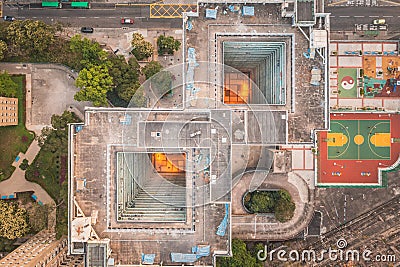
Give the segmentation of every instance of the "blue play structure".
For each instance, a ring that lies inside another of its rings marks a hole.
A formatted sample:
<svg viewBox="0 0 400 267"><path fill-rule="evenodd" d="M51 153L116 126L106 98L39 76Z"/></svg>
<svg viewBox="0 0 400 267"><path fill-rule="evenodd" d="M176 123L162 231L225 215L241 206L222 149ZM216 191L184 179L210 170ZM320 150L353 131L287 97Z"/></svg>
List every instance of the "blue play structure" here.
<svg viewBox="0 0 400 267"><path fill-rule="evenodd" d="M229 215L229 204L226 203L225 206L225 215L222 221L218 227L216 234L220 236L224 236L226 231Z"/></svg>
<svg viewBox="0 0 400 267"><path fill-rule="evenodd" d="M189 90L196 92L199 91L195 88L194 87L194 69L199 65L196 61L196 55L195 48L188 48L188 67L186 77L186 89Z"/></svg>
<svg viewBox="0 0 400 267"><path fill-rule="evenodd" d="M217 10L215 9L206 9L206 18L211 19L216 19L217 17Z"/></svg>
<svg viewBox="0 0 400 267"><path fill-rule="evenodd" d="M130 125L132 121L132 116L128 114L126 114L126 115L120 118L120 123L123 125Z"/></svg>
<svg viewBox="0 0 400 267"><path fill-rule="evenodd" d="M155 254L145 254L143 252L141 257L142 259L142 264L154 264L155 256Z"/></svg>
<svg viewBox="0 0 400 267"><path fill-rule="evenodd" d="M197 258L205 257L210 255L210 245L206 246L202 246L200 245L198 246L193 246L192 249L192 253L196 254Z"/></svg>
<svg viewBox="0 0 400 267"><path fill-rule="evenodd" d="M81 125L76 125L75 128L76 133L80 132L83 128L83 126Z"/></svg>
<svg viewBox="0 0 400 267"><path fill-rule="evenodd" d="M254 16L255 12L254 11L254 6L243 6L242 9L242 16Z"/></svg>
<svg viewBox="0 0 400 267"><path fill-rule="evenodd" d="M17 196L13 194L11 195L7 195L9 196L5 195L0 197L0 199L4 200L9 199L15 199L16 197Z"/></svg>
<svg viewBox="0 0 400 267"><path fill-rule="evenodd" d="M18 162L20 158L18 155L15 159L15 162Z"/></svg>
<svg viewBox="0 0 400 267"><path fill-rule="evenodd" d="M172 262L183 263L192 263L196 261L197 260L197 256L196 254L192 254L176 253L171 253L171 258Z"/></svg>

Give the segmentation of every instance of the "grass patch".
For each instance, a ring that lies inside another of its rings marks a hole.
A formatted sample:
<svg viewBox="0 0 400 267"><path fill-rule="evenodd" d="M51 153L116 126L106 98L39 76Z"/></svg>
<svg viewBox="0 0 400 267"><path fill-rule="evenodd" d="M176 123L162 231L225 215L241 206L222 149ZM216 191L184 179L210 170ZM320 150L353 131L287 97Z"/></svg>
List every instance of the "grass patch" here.
<svg viewBox="0 0 400 267"><path fill-rule="evenodd" d="M59 157L58 153L55 154L48 151L44 151L43 148L36 157L32 164L28 168L26 172L26 180L34 182L40 185L55 201L59 200L60 196L60 189L61 187L59 183Z"/></svg>
<svg viewBox="0 0 400 267"><path fill-rule="evenodd" d="M34 133L28 131L25 126L25 75L18 75L16 76L12 76L12 80L18 84L17 94L18 100L18 126L6 126L0 127L0 181L7 179L10 177L15 168L11 165L15 159L19 152L25 153L34 138Z"/></svg>

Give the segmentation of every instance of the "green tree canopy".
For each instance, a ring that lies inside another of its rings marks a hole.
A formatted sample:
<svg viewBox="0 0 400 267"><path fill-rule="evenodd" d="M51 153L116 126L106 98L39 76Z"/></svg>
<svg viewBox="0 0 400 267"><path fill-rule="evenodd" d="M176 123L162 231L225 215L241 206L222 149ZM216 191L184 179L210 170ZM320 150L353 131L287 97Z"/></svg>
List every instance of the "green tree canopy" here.
<svg viewBox="0 0 400 267"><path fill-rule="evenodd" d="M281 190L279 191L280 197L277 202L275 208L275 216L278 221L283 222L289 221L293 216L294 215L295 207L295 203L293 202L291 197L289 193L285 190Z"/></svg>
<svg viewBox="0 0 400 267"><path fill-rule="evenodd" d="M271 191L258 191L250 193L251 197L249 209L253 212L256 213L269 213L274 211L275 202L274 195L275 191L269 192Z"/></svg>
<svg viewBox="0 0 400 267"><path fill-rule="evenodd" d="M159 62L155 61L150 61L144 68L143 66L142 73L145 75L146 79L146 80L151 78L151 77L159 72L163 69L162 65Z"/></svg>
<svg viewBox="0 0 400 267"><path fill-rule="evenodd" d="M88 39L89 38L84 38L80 35L75 35L70 39L69 44L70 49L74 56L75 56L79 59L79 64L75 68L79 70L85 67L92 65L97 65L104 64L110 67L110 63L107 59L107 53L101 49L99 43ZM75 62L78 62L76 59Z"/></svg>
<svg viewBox="0 0 400 267"><path fill-rule="evenodd" d="M295 204L292 200L291 196L287 191L282 189L278 191L256 191L248 193L247 194L244 199L244 204L247 209L251 212L256 213L274 213L277 220L281 222L285 222L289 220L293 217L295 208Z"/></svg>
<svg viewBox="0 0 400 267"><path fill-rule="evenodd" d="M145 95L143 86L141 86L136 90L135 94L132 97L130 104L131 107L147 107L147 99Z"/></svg>
<svg viewBox="0 0 400 267"><path fill-rule="evenodd" d="M10 239L14 239L16 238L23 237L29 230L29 226L27 220L27 214L25 208L20 208L14 203L7 203L0 200L0 236Z"/></svg>
<svg viewBox="0 0 400 267"><path fill-rule="evenodd" d="M151 83L151 87L152 91L158 95L160 97L162 97L171 91L172 87L173 76L171 72L167 71L162 71L151 77L150 81Z"/></svg>
<svg viewBox="0 0 400 267"><path fill-rule="evenodd" d="M140 61L149 58L153 53L154 48L150 42L146 41L145 40L142 34L138 33L134 33L133 36L131 44L132 45L132 49L131 53L136 57L136 59Z"/></svg>
<svg viewBox="0 0 400 267"><path fill-rule="evenodd" d="M160 35L157 40L158 52L159 55L168 54L172 55L175 51L178 51L181 45L180 41L176 40L171 36Z"/></svg>
<svg viewBox="0 0 400 267"><path fill-rule="evenodd" d="M133 97L137 90L141 85L139 81L135 81L135 82L129 85L123 86L121 86L116 89L117 91L118 96L122 99L127 102L130 102L131 98Z"/></svg>
<svg viewBox="0 0 400 267"><path fill-rule="evenodd" d="M66 144L68 143L68 124L80 121L74 113L66 111L64 111L62 115L52 115L51 120L52 127L47 127L43 128L40 136L38 136L38 142L42 149L54 153L58 152L61 153L67 153L67 148Z"/></svg>
<svg viewBox="0 0 400 267"><path fill-rule="evenodd" d="M217 266L222 267L261 267L264 265L263 264L257 261L256 257L253 257L250 252L247 248L246 243L241 240L237 239L233 239L232 242L232 252L233 256L231 257L218 257L217 260Z"/></svg>
<svg viewBox="0 0 400 267"><path fill-rule="evenodd" d="M53 43L55 39L56 28L47 24L42 21L26 20L17 20L12 23L10 23L7 29L7 37L6 41L10 49L11 54L17 56L29 56L37 59L42 58L44 53L45 55L49 48Z"/></svg>
<svg viewBox="0 0 400 267"><path fill-rule="evenodd" d="M2 40L0 40L0 61L3 60L7 51L7 47L8 49L6 42L5 42Z"/></svg>
<svg viewBox="0 0 400 267"><path fill-rule="evenodd" d="M103 65L93 65L89 67L82 69L79 73L78 77L76 81L76 86L80 88L81 90L75 94L74 99L78 101L91 101L96 106L107 106L107 92L112 90L113 80L108 71L107 66Z"/></svg>
<svg viewBox="0 0 400 267"><path fill-rule="evenodd" d="M4 73L0 73L0 96L7 97L15 97L17 92L18 86L11 78L11 76L6 72L2 72Z"/></svg>

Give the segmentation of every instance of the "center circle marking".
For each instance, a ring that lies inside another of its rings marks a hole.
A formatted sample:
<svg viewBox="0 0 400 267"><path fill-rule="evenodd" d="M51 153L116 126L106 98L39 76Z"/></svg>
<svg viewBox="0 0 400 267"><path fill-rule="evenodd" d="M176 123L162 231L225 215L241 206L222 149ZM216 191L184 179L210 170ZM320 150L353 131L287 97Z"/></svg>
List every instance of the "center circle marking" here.
<svg viewBox="0 0 400 267"><path fill-rule="evenodd" d="M354 143L358 145L360 145L364 143L364 137L361 135L356 135L354 138Z"/></svg>

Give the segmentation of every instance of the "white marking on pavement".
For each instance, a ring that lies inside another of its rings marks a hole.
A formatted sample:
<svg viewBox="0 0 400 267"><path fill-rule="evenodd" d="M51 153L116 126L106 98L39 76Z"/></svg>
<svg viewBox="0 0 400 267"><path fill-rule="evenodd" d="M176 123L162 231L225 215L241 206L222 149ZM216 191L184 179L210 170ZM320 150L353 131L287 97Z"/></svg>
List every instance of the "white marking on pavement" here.
<svg viewBox="0 0 400 267"><path fill-rule="evenodd" d="M351 16L340 16L338 17L345 18L349 18Z"/></svg>
<svg viewBox="0 0 400 267"><path fill-rule="evenodd" d="M336 17L332 15L329 17L333 18L331 17Z"/></svg>
<svg viewBox="0 0 400 267"><path fill-rule="evenodd" d="M390 18L394 16L381 16L385 18Z"/></svg>
<svg viewBox="0 0 400 267"><path fill-rule="evenodd" d="M378 18L380 16L368 16L371 18Z"/></svg>
<svg viewBox="0 0 400 267"><path fill-rule="evenodd" d="M100 17L91 17L97 19Z"/></svg>
<svg viewBox="0 0 400 267"><path fill-rule="evenodd" d="M77 17L80 18L87 18L85 17Z"/></svg>
<svg viewBox="0 0 400 267"><path fill-rule="evenodd" d="M356 18L362 18L366 16L364 16L353 16Z"/></svg>
<svg viewBox="0 0 400 267"><path fill-rule="evenodd" d="M117 17L107 17L111 19L115 18Z"/></svg>
<svg viewBox="0 0 400 267"><path fill-rule="evenodd" d="M60 17L64 19L69 18L67 17Z"/></svg>

